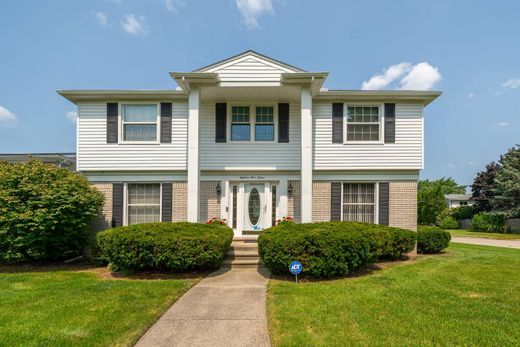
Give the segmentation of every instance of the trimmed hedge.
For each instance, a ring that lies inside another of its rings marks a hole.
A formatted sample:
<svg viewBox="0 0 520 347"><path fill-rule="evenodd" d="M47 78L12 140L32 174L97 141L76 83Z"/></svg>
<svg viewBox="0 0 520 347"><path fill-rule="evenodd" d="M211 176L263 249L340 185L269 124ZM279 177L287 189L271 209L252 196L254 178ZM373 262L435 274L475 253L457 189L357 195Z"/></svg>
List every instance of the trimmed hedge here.
<svg viewBox="0 0 520 347"><path fill-rule="evenodd" d="M459 229L459 225L457 220L453 217L450 215L446 215L448 216L445 216L441 219L438 220L438 226L443 229Z"/></svg>
<svg viewBox="0 0 520 347"><path fill-rule="evenodd" d="M416 242L416 233L408 230L371 224L350 222L327 222L306 224L284 223L262 231L259 237L259 253L263 263L273 274L287 274L290 261L299 260L303 266L303 274L326 278L344 276L361 267L381 259L396 259L413 250Z"/></svg>
<svg viewBox="0 0 520 347"><path fill-rule="evenodd" d="M218 224L209 224L162 222L164 223L147 223L114 228L98 233L97 238L100 259L106 261L113 270L127 272L139 270L165 270L179 272L188 270L217 269L223 260L230 246L233 236L233 231L226 226Z"/></svg>
<svg viewBox="0 0 520 347"><path fill-rule="evenodd" d="M472 219L472 230L479 231L490 232L494 232L505 233L506 231L505 227L506 215L499 213L494 213L491 212L487 213L480 213L475 215Z"/></svg>
<svg viewBox="0 0 520 347"><path fill-rule="evenodd" d="M421 226L418 228L417 239L417 249L418 253L427 253L425 254L440 253L444 249L448 247L451 239L451 234L448 232L438 227L430 226Z"/></svg>

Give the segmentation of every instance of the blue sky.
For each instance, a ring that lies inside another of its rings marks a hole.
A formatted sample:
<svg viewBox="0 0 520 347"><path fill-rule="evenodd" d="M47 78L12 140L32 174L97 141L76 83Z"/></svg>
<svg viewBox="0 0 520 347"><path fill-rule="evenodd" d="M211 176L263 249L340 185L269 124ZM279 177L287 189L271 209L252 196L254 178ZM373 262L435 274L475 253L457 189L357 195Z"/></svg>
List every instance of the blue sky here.
<svg viewBox="0 0 520 347"><path fill-rule="evenodd" d="M176 87L167 71L189 71L246 50L251 49L310 71L326 71L330 74L325 86L332 89L358 89L362 87L395 89L411 86L444 91L444 95L426 109L425 169L422 174L425 179L451 176L461 183L470 184L476 172L520 140L520 53L518 17L520 2L512 1L353 1L252 0L149 0L32 1L2 0L0 6L0 153L75 151L75 125L70 119L76 107L55 93L55 89L166 89Z"/></svg>

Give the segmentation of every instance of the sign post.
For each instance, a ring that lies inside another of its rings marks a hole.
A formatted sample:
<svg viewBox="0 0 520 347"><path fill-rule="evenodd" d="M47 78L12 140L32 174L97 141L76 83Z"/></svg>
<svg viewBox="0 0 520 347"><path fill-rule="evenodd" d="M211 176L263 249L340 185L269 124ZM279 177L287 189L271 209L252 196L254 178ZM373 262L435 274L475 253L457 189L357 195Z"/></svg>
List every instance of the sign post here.
<svg viewBox="0 0 520 347"><path fill-rule="evenodd" d="M289 270L291 273L291 274L295 275L295 278L297 284L298 282L298 274L300 274L303 268L301 263L297 261L292 261L290 265L289 266Z"/></svg>

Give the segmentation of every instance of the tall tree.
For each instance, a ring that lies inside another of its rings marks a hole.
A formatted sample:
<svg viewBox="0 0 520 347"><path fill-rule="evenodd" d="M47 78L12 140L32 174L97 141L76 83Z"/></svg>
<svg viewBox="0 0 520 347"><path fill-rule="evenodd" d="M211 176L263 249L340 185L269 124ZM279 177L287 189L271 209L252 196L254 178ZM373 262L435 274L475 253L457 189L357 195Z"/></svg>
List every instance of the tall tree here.
<svg viewBox="0 0 520 347"><path fill-rule="evenodd" d="M507 212L515 216L520 216L520 145L517 145L510 149L506 154L501 157L500 162L502 167L496 176L495 181L496 188L492 200L492 204L493 208L499 211Z"/></svg>
<svg viewBox="0 0 520 347"><path fill-rule="evenodd" d="M442 178L437 180L425 180L419 181L418 190L418 223L421 225L431 225L435 224L438 216L446 207L444 196L446 194L465 194L465 187L456 183L456 181L451 178Z"/></svg>
<svg viewBox="0 0 520 347"><path fill-rule="evenodd" d="M500 170L501 168L501 164L494 162L492 162L486 166L485 170L478 173L473 182L472 187L472 194L475 201L475 207L478 212L483 212L492 211L491 202L496 187L495 184L495 178Z"/></svg>

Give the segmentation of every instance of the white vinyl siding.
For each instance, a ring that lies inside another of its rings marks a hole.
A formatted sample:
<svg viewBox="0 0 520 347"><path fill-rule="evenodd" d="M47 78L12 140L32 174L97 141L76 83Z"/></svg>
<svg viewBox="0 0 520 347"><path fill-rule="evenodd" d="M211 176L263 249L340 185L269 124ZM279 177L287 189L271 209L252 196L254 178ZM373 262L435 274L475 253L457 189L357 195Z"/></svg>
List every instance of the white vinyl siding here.
<svg viewBox="0 0 520 347"><path fill-rule="evenodd" d="M187 127L188 111L187 102L174 102L172 108L172 142L158 144L107 144L106 103L83 103L78 105L78 118L77 155L78 171L96 171L115 170L126 171L131 170L140 171L163 170L186 170L187 144Z"/></svg>
<svg viewBox="0 0 520 347"><path fill-rule="evenodd" d="M299 104L291 103L289 113L289 143L277 143L277 141L270 142L266 141L260 142L237 142L229 141L226 143L215 143L215 103L202 103L200 113L200 164L201 170L260 169L283 170L300 170L300 123L301 113ZM226 117L231 118L229 110Z"/></svg>
<svg viewBox="0 0 520 347"><path fill-rule="evenodd" d="M238 61L214 68L208 71L219 73L219 77L222 82L246 82L250 81L263 82L279 82L281 78L282 73L290 72L290 70L262 60L255 57L249 57Z"/></svg>
<svg viewBox="0 0 520 347"><path fill-rule="evenodd" d="M419 104L396 104L395 133L395 143L366 143L344 144L332 143L332 103L316 102L313 105L313 165L315 170L361 170L384 169L418 170L423 168L423 107Z"/></svg>

